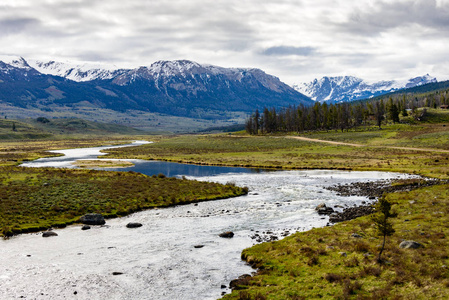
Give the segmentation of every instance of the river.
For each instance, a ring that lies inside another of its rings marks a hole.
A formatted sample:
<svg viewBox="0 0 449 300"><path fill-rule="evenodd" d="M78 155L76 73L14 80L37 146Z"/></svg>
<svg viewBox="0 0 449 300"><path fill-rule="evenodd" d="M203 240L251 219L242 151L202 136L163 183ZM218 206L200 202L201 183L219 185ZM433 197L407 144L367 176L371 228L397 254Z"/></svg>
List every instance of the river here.
<svg viewBox="0 0 449 300"><path fill-rule="evenodd" d="M194 171L176 171L171 175L223 183L230 182L251 188L248 195L234 198L139 212L125 217L108 220L106 226L98 226L86 231L81 231L81 225L73 225L63 229L57 229L58 237L42 238L40 233L19 235L7 240L0 240L0 294L3 299L146 299L216 299L229 291L229 282L241 275L255 271L240 260L241 251L257 242L256 234L262 236L281 235L327 225L328 217L318 215L313 209L320 203L324 202L329 205L353 206L368 200L363 197L341 197L323 188L333 184L404 177L408 175L380 172L357 172L320 170L267 172L242 168L200 171L197 166L191 166ZM71 166L70 161L82 158L91 158L99 153L104 147L62 150L72 155L71 160L64 156L44 161L55 166ZM218 234L225 231L233 231L236 235L230 239L220 238ZM140 222L144 226L134 229L125 228L128 222ZM149 162L132 160L136 165L133 170L140 169ZM28 162L26 166L42 166L43 160ZM171 168L169 164L162 167ZM164 173L164 169L157 173Z"/></svg>

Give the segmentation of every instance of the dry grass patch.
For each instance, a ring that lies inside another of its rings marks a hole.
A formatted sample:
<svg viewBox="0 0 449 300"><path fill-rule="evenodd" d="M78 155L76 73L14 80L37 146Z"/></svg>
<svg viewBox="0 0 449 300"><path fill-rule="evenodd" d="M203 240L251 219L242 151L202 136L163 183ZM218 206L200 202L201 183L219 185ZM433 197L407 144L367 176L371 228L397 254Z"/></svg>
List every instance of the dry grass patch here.
<svg viewBox="0 0 449 300"><path fill-rule="evenodd" d="M97 159L99 160L78 160L75 162L73 164L79 167L84 168L124 168L134 166L132 162L120 160L103 160Z"/></svg>

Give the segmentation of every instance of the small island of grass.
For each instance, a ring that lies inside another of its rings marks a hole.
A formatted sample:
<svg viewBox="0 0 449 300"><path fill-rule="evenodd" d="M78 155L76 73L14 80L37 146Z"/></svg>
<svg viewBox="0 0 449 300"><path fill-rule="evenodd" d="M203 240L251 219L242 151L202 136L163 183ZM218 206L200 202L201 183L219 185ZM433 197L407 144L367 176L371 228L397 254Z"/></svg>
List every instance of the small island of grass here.
<svg viewBox="0 0 449 300"><path fill-rule="evenodd" d="M98 159L96 160L78 160L73 163L71 163L75 165L82 168L124 168L134 166L132 162L120 160L102 160Z"/></svg>

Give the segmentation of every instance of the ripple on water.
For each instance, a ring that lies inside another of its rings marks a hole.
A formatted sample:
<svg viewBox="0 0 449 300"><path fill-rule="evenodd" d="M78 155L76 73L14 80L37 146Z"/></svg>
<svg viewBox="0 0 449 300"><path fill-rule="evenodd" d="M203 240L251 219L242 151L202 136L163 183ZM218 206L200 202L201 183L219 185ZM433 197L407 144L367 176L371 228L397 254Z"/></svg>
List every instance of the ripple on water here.
<svg viewBox="0 0 449 300"><path fill-rule="evenodd" d="M108 220L105 227L93 226L91 230L82 231L80 224L57 230L59 236L45 239L38 234L26 234L0 241L2 252L0 259L0 294L6 299L23 297L37 299L73 298L75 294L80 299L215 299L228 290L221 287L240 275L254 271L240 259L241 250L275 234L280 238L284 235L326 225L328 217L319 216L313 209L322 201L330 205L352 206L368 199L364 197L341 197L323 187L339 183L385 179L404 175L377 172L311 171L286 171L248 174L234 173L190 178L224 183L231 182L251 188L249 195L235 198L140 212L126 217ZM218 237L223 231L234 231L234 237L229 239ZM138 222L144 225L139 228L130 229L125 227L128 222Z"/></svg>

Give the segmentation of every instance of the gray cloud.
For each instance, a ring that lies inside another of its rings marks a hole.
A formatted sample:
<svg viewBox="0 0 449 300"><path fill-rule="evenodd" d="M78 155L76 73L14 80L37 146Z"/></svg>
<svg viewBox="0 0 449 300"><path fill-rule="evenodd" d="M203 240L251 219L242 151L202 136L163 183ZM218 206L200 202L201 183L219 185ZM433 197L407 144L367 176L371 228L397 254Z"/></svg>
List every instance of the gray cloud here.
<svg viewBox="0 0 449 300"><path fill-rule="evenodd" d="M286 56L291 55L304 56L308 56L312 55L316 52L314 48L310 47L303 47L283 46L274 46L276 47L271 47L264 50L262 52L263 55L278 56Z"/></svg>
<svg viewBox="0 0 449 300"><path fill-rule="evenodd" d="M414 24L439 31L439 33L447 36L449 27L449 5L438 5L436 0L387 1L377 1L373 6L368 6L354 10L350 15L347 21L340 24L342 29L347 30L352 33L367 35L376 35L380 33L400 27L413 25Z"/></svg>
<svg viewBox="0 0 449 300"><path fill-rule="evenodd" d="M4 35L17 34L39 25L40 25L40 21L38 19L32 18L21 17L17 18L8 18L1 20L0 21L0 35Z"/></svg>
<svg viewBox="0 0 449 300"><path fill-rule="evenodd" d="M15 0L0 4L0 44L4 53L15 54L25 57L53 60L98 61L112 63L120 67L132 67L149 64L158 60L188 59L228 67L258 67L289 83L308 80L325 75L350 75L374 77L378 79L391 79L395 76L408 77L415 76L414 72L432 72L442 66L449 70L446 46L449 42L449 0L360 0L356 1L338 0L279 0L275 2L264 0L219 0L215 1L197 0L164 0L152 1L130 0L60 0L56 1L36 0Z"/></svg>

